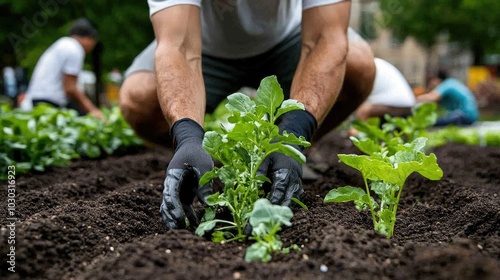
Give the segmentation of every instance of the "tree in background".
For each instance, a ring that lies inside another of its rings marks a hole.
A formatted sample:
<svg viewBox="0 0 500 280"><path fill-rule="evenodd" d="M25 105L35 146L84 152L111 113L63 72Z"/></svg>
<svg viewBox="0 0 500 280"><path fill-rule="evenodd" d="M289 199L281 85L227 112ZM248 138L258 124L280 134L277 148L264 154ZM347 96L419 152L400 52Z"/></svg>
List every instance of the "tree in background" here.
<svg viewBox="0 0 500 280"><path fill-rule="evenodd" d="M102 67L105 73L113 68L124 70L129 66L135 56L150 43L154 36L149 17L147 2L134 0L107 1L97 0L47 0L25 1L0 0L0 49L3 53L0 57L0 65L15 59L17 63L28 69L30 73L44 50L60 37L67 35L68 28L73 20L80 17L86 17L95 25L99 32L99 39L102 45Z"/></svg>
<svg viewBox="0 0 500 280"><path fill-rule="evenodd" d="M430 47L435 44L439 35L447 35L450 42L458 42L473 52L474 58L474 64L478 65L482 63L486 54L500 52L500 6L500 0L494 0L380 0L383 20L383 25L391 29L396 37L402 39L411 36L425 46Z"/></svg>

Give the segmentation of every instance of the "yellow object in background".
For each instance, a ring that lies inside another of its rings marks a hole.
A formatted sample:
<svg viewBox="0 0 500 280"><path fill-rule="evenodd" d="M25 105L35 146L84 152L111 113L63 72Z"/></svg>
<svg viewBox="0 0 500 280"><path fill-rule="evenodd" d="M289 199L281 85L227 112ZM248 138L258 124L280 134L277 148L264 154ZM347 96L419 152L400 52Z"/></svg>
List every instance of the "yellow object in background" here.
<svg viewBox="0 0 500 280"><path fill-rule="evenodd" d="M422 86L417 86L419 87L414 87L413 90L414 95L417 96L421 95L426 93L426 88Z"/></svg>
<svg viewBox="0 0 500 280"><path fill-rule="evenodd" d="M119 90L119 86L113 83L108 83L106 86L106 91L108 102L113 102L118 101Z"/></svg>
<svg viewBox="0 0 500 280"><path fill-rule="evenodd" d="M473 91L474 91L477 85L481 82L485 81L491 74L488 68L484 66L471 66L470 68L469 66L468 77L468 87Z"/></svg>

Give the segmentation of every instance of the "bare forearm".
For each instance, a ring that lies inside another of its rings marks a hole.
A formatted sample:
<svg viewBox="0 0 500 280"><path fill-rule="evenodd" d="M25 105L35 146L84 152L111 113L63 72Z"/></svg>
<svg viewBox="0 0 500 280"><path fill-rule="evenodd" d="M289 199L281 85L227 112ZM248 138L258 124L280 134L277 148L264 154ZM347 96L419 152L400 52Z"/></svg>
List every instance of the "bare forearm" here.
<svg viewBox="0 0 500 280"><path fill-rule="evenodd" d="M307 110L315 117L319 124L321 123L333 105L338 96L343 82L345 71L345 65L347 50L347 42L342 40L338 40L334 43L319 39L319 42L312 47L308 46L303 47L301 59L296 71L293 82L291 92L291 98L302 102Z"/></svg>
<svg viewBox="0 0 500 280"><path fill-rule="evenodd" d="M76 88L69 89L66 91L66 95L77 102L80 107L87 112L90 112L97 109L86 95L81 91L78 88L74 87Z"/></svg>
<svg viewBox="0 0 500 280"><path fill-rule="evenodd" d="M316 118L318 125L322 123L328 113L333 106L341 90L346 70L346 61L348 49L347 38L347 32L350 10L351 1L345 1L336 4L317 7L305 10L302 15L302 49L300 61L295 74L291 90L291 98L292 98L304 103L306 109Z"/></svg>
<svg viewBox="0 0 500 280"><path fill-rule="evenodd" d="M440 98L440 97L439 93L433 90L434 91L432 91L428 93L417 96L416 99L417 103L428 102L438 102Z"/></svg>
<svg viewBox="0 0 500 280"><path fill-rule="evenodd" d="M189 118L203 125L206 100L201 67L201 35L199 7L190 5L175 5L154 14L151 18L158 44L155 55L155 67L158 99L163 113L170 127L178 120L184 118Z"/></svg>
<svg viewBox="0 0 500 280"><path fill-rule="evenodd" d="M206 100L201 67L201 56L195 55L188 57L181 50L167 46L163 46L159 45L156 51L155 65L158 90L158 98L165 117L170 126L176 121L183 118L191 118L203 126Z"/></svg>

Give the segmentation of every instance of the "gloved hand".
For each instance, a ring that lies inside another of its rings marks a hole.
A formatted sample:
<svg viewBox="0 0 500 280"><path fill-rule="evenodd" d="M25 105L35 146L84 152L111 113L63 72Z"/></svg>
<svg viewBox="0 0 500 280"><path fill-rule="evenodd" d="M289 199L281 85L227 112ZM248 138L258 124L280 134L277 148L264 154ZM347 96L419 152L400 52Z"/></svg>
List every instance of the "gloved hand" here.
<svg viewBox="0 0 500 280"><path fill-rule="evenodd" d="M281 153L276 152L269 155L262 164L259 169L259 174L267 176L271 181L271 186L268 198L272 204L287 206L291 206L291 198L295 197L299 199L303 192L302 183L302 166L294 159ZM280 132L286 131L293 134L298 137L303 135L309 142L317 126L316 119L308 111L296 111L291 111L283 115L281 123L279 124ZM292 146L300 151L304 148L300 146Z"/></svg>
<svg viewBox="0 0 500 280"><path fill-rule="evenodd" d="M175 149L174 154L166 170L166 178L164 182L163 199L160 208L162 218L168 228L173 229L186 227L186 216L191 225L198 225L199 221L192 206L195 196L206 206L206 198L213 193L212 183L210 182L200 187L198 183L201 176L212 169L214 165L213 161L209 154L203 149L202 142L204 135L204 130L199 124L192 120L185 118L175 122L171 129L171 133Z"/></svg>

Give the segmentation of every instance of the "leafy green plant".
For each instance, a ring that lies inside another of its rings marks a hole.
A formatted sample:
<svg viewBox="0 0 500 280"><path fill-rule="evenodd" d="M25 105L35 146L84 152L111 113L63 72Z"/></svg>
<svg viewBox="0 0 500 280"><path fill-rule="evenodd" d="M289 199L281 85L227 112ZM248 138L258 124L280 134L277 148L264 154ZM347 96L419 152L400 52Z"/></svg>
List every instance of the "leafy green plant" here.
<svg viewBox="0 0 500 280"><path fill-rule="evenodd" d="M484 138L484 142L486 146L495 146L500 147L500 132L498 131L494 132L489 132L485 133Z"/></svg>
<svg viewBox="0 0 500 280"><path fill-rule="evenodd" d="M221 124L221 132L213 131L206 132L203 142L204 149L215 159L222 163L222 167L216 167L201 178L200 184L204 184L213 179L218 178L223 182L223 190L212 195L206 200L212 208L207 210L201 223L195 232L200 236L213 229L212 240L216 242L224 241L243 240L247 237L244 232L253 211L255 202L263 195L262 184L269 181L268 177L258 174L259 167L267 156L277 151L292 157L302 163L306 161L304 155L290 145L310 146L308 142L302 137L298 137L285 131L280 135L278 126L274 124L278 118L285 113L294 110L304 110L303 104L291 99L285 100L282 90L275 76L271 76L262 80L254 100L240 92L228 96L226 107L231 113L227 120L232 125L230 129ZM215 212L217 207L226 207L232 215L233 221L215 219ZM257 231L255 238L262 242L269 239L262 236L263 231ZM273 250L277 246L269 245L268 249ZM223 225L216 228L217 224ZM277 206L274 210L283 206ZM288 210L276 210L285 212Z"/></svg>
<svg viewBox="0 0 500 280"><path fill-rule="evenodd" d="M423 137L418 137L412 143L398 144L393 147L396 151L393 155L389 155L389 151L378 152L373 150L373 141L358 142L359 147L365 151L374 151L367 155L354 155L340 154L339 157L342 162L351 167L361 172L365 186L365 189L351 186L347 186L331 190L325 197L324 202L354 202L358 210L370 209L374 227L376 231L390 238L393 236L397 210L402 191L406 180L411 173L416 172L429 179L434 180L438 180L442 177L443 173L437 162L435 154L425 155L423 151L426 144L427 139Z"/></svg>
<svg viewBox="0 0 500 280"><path fill-rule="evenodd" d="M393 117L389 115L385 115L386 123L383 125L386 130L391 132L396 137L402 138L404 142L411 142L419 137L425 137L427 134L427 129L436 123L438 116L436 103L423 103L412 108L412 115L407 117Z"/></svg>
<svg viewBox="0 0 500 280"><path fill-rule="evenodd" d="M429 146L434 147L443 145L447 143L453 143L470 145L489 146L500 146L500 132L493 130L489 131L476 127L459 127L452 125L442 128L438 130L432 131L428 133L429 141Z"/></svg>
<svg viewBox="0 0 500 280"><path fill-rule="evenodd" d="M102 109L105 121L98 120L90 116L79 117L75 110L57 109L48 105L37 105L32 112L24 112L12 109L4 104L1 108L0 121L0 169L5 171L9 165L16 165L16 172L23 173L31 170L44 171L47 166L59 166L67 164L72 160L82 156L92 158L100 157L103 153L110 154L122 147L138 145L142 143L122 117L118 108Z"/></svg>
<svg viewBox="0 0 500 280"><path fill-rule="evenodd" d="M293 213L290 208L277 205L273 205L266 199L261 198L256 201L253 209L250 215L249 221L252 228L252 239L256 240L256 243L252 244L247 250L245 256L245 262L259 261L268 262L271 258L271 253L283 250L288 251L289 248L282 249L283 245L277 233L281 230L281 225L292 226L290 221L293 216Z"/></svg>
<svg viewBox="0 0 500 280"><path fill-rule="evenodd" d="M215 131L223 134L221 127L228 129L232 128L232 124L230 124L227 120L231 115L231 111L226 107L227 99L219 104L213 112L205 114L204 123L204 127L205 131Z"/></svg>
<svg viewBox="0 0 500 280"><path fill-rule="evenodd" d="M347 186L331 190L325 198L323 202L353 202L358 210L370 209L375 230L389 238L393 236L397 210L401 194L407 177L415 171L428 179L437 180L441 178L443 174L437 163L435 154L425 155L424 150L426 146L427 138L422 136L426 135L426 129L437 121L436 105L432 103L427 103L412 109L412 115L406 118L385 116L386 122L381 125L379 118L372 118L366 121L355 121L353 125L361 134L360 138L350 137L353 144L366 155L350 155L342 154L338 155L340 160L347 165L356 169L362 174L365 187L361 188L351 186Z"/></svg>
<svg viewBox="0 0 500 280"><path fill-rule="evenodd" d="M424 103L420 105L412 108L412 115L407 117L393 117L385 115L385 123L381 124L380 118L371 118L365 121L357 120L353 122L353 126L360 134L358 141L369 139L372 143L370 150L379 152L386 150L391 154L397 153L397 145L414 141L417 137L425 137L427 134L427 129L435 123L438 116L437 111L437 107L435 103ZM368 154L372 152L362 151ZM356 141L354 144L359 147Z"/></svg>

